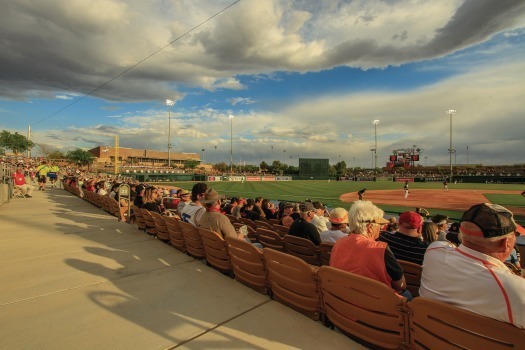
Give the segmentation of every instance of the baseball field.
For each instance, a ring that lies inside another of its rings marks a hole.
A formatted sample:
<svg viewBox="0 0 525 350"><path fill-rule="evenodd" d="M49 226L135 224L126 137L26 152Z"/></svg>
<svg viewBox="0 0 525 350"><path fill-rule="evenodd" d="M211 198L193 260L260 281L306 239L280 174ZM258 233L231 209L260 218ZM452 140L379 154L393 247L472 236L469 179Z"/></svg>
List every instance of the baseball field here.
<svg viewBox="0 0 525 350"><path fill-rule="evenodd" d="M459 219L464 211L474 204L485 202L497 203L506 207L514 213L518 222L525 224L525 197L520 195L524 189L524 185L498 184L488 184L450 183L448 192L444 192L443 185L439 182L414 182L409 184L409 194L406 200L403 188L404 183L387 181L367 182L306 180L302 181L242 182L207 182L208 186L215 188L218 192L227 196L241 196L252 198L259 196L274 200L303 201L307 199L314 201L319 201L331 207L343 207L348 209L353 201L358 199L357 191L366 188L363 199L371 201L388 213L400 213L407 210L413 210L417 207L425 208L433 215L439 213L447 215L453 219ZM191 190L194 182L175 182L163 184Z"/></svg>

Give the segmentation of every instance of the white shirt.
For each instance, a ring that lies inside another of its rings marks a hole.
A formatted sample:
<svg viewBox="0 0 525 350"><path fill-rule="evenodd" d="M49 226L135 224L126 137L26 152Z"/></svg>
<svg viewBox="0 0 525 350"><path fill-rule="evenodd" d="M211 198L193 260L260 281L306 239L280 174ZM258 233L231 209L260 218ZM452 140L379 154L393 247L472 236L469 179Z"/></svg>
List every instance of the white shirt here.
<svg viewBox="0 0 525 350"><path fill-rule="evenodd" d="M183 221L191 223L193 226L197 227L197 222L199 222L202 216L206 210L203 206L191 202L191 203L185 205L182 211L182 213L179 213Z"/></svg>
<svg viewBox="0 0 525 350"><path fill-rule="evenodd" d="M501 261L486 255L462 245L457 248L453 248L445 242L437 241L429 246L424 257L421 285L419 292L422 297L439 300L484 316L516 325L521 328L525 328L525 279L512 273Z"/></svg>
<svg viewBox="0 0 525 350"><path fill-rule="evenodd" d="M316 214L314 214L314 217L311 222L317 229L319 233L326 231L330 228L331 228L331 224L329 221L329 219L323 216L319 216Z"/></svg>
<svg viewBox="0 0 525 350"><path fill-rule="evenodd" d="M321 242L335 243L338 239L348 236L348 234L339 230L327 230L320 233Z"/></svg>

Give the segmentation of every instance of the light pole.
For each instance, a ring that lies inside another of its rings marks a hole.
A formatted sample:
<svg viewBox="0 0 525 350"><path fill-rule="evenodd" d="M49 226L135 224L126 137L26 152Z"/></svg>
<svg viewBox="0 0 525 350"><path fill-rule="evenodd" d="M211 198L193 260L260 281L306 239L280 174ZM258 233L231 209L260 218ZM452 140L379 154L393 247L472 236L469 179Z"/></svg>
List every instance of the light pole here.
<svg viewBox="0 0 525 350"><path fill-rule="evenodd" d="M374 124L375 136L374 156L375 160L374 167L374 177L378 176L377 175L377 126L380 122L380 120L373 120L372 123Z"/></svg>
<svg viewBox="0 0 525 350"><path fill-rule="evenodd" d="M229 115L229 118L231 122L231 126L230 141L230 175L234 174L233 173L233 133L233 121L234 117L233 115Z"/></svg>
<svg viewBox="0 0 525 350"><path fill-rule="evenodd" d="M283 150L283 165L286 164L285 160L286 150Z"/></svg>
<svg viewBox="0 0 525 350"><path fill-rule="evenodd" d="M175 102L172 100L168 99L166 100L166 104L168 107L168 167L171 168L171 108L174 104Z"/></svg>
<svg viewBox="0 0 525 350"><path fill-rule="evenodd" d="M467 144L466 148L467 154L467 166L469 163L469 147Z"/></svg>
<svg viewBox="0 0 525 350"><path fill-rule="evenodd" d="M205 149L200 150L202 151L202 164L204 164L205 163L204 156Z"/></svg>
<svg viewBox="0 0 525 350"><path fill-rule="evenodd" d="M455 150L453 149L452 140L452 117L455 113L456 115L456 110L451 109L446 111L450 118L450 146L448 152L449 150L450 164L450 177L449 181L452 181L453 173L452 158L452 154L453 154Z"/></svg>

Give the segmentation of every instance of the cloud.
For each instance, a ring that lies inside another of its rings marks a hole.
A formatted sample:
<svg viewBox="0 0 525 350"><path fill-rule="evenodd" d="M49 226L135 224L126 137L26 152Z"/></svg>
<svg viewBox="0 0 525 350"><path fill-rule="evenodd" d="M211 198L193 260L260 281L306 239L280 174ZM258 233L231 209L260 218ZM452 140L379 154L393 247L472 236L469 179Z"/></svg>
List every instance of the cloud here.
<svg viewBox="0 0 525 350"><path fill-rule="evenodd" d="M410 1L392 1L371 0L366 2L346 1L315 2L270 0L241 2L99 90L93 95L115 101L141 101L166 98L181 99L189 88L246 90L235 75L262 75L284 70L302 72L328 69L341 65L363 68L382 67L441 57L485 41L500 32L513 30L524 24L525 2L512 0L420 1L415 5ZM34 97L51 98L57 90L85 94L103 85L223 8L227 2L201 1L169 3L159 0L150 2L109 0L63 2L59 0L40 2L21 0L4 4L0 19L3 39L0 43L0 97L17 100Z"/></svg>
<svg viewBox="0 0 525 350"><path fill-rule="evenodd" d="M247 105L252 104L256 102L251 98L246 98L239 97L235 98L233 98L226 100L233 106L237 106L235 105L240 104Z"/></svg>

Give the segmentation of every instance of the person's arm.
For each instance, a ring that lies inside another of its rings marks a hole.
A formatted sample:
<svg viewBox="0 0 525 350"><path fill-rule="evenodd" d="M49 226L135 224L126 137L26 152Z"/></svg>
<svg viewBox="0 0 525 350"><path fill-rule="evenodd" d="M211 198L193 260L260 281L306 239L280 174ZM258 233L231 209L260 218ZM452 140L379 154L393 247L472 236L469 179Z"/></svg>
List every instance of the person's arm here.
<svg viewBox="0 0 525 350"><path fill-rule="evenodd" d="M386 271L392 280L391 287L397 292L403 292L406 288L406 283L402 268L397 260L389 248L385 249L385 258L384 256L385 261Z"/></svg>

